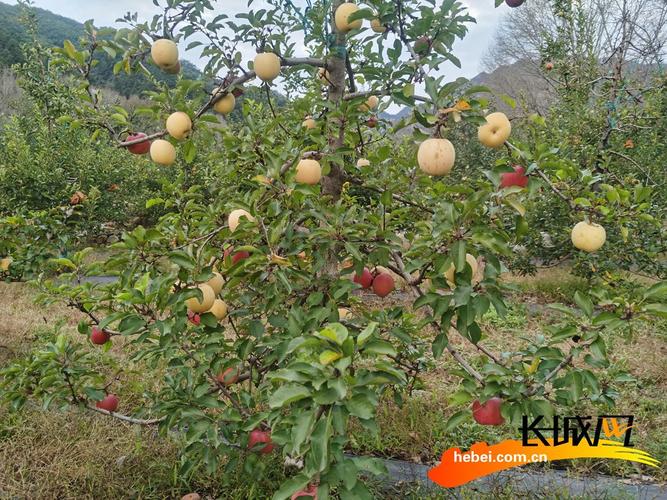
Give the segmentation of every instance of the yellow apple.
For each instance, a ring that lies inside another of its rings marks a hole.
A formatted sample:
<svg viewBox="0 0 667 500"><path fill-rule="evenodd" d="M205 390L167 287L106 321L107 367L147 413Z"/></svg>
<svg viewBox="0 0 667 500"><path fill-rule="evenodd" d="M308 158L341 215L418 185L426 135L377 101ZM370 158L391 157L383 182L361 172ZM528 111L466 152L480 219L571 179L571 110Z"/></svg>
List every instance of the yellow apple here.
<svg viewBox="0 0 667 500"><path fill-rule="evenodd" d="M232 211L229 215L228 220L228 224L231 231L234 232L239 225L241 217L246 217L250 222L255 221L255 219L250 213L243 209L237 209Z"/></svg>
<svg viewBox="0 0 667 500"><path fill-rule="evenodd" d="M322 172L320 164L318 161L311 159L302 159L298 164L296 170L296 176L295 178L296 182L311 185L318 184L322 176Z"/></svg>
<svg viewBox="0 0 667 500"><path fill-rule="evenodd" d="M214 105L214 110L219 113L225 115L231 113L234 109L236 101L235 96L231 93L227 93L226 95L217 101Z"/></svg>
<svg viewBox="0 0 667 500"><path fill-rule="evenodd" d="M379 33L384 33L387 29L378 18L375 18L371 20L371 27L374 32Z"/></svg>
<svg viewBox="0 0 667 500"><path fill-rule="evenodd" d="M175 162L177 154L173 145L168 141L161 139L153 141L150 147L150 157L155 163L166 166L170 166Z"/></svg>
<svg viewBox="0 0 667 500"><path fill-rule="evenodd" d="M186 305L191 312L198 313L203 313L209 311L213 305L215 300L215 294L213 290L209 285L205 284L201 284L197 287L202 291L202 297L201 301L196 297L192 297L186 300Z"/></svg>
<svg viewBox="0 0 667 500"><path fill-rule="evenodd" d="M228 313L228 306L224 301L220 299L216 299L211 307L209 311L211 313L220 321L226 317Z"/></svg>
<svg viewBox="0 0 667 500"><path fill-rule="evenodd" d="M454 166L456 155L454 147L449 140L440 138L431 138L423 141L418 150L417 158L420 169L429 175L438 176L449 174Z"/></svg>
<svg viewBox="0 0 667 500"><path fill-rule="evenodd" d="M366 102L358 107L359 111L366 112L376 108L379 104L379 99L376 95L373 95L369 96Z"/></svg>
<svg viewBox="0 0 667 500"><path fill-rule="evenodd" d="M192 130L192 122L188 114L184 112L175 112L168 117L166 124L167 131L172 137L178 140L181 140L189 136Z"/></svg>
<svg viewBox="0 0 667 500"><path fill-rule="evenodd" d="M6 257L0 260L0 271L7 272L13 260L11 257Z"/></svg>
<svg viewBox="0 0 667 500"><path fill-rule="evenodd" d="M498 148L502 146L509 137L511 133L511 123L503 112L496 112L488 115L486 118L487 123L479 127L478 132L478 138L483 145L493 148Z"/></svg>
<svg viewBox="0 0 667 500"><path fill-rule="evenodd" d="M345 2L336 9L335 16L335 25L339 32L348 32L352 30L361 28L362 24L362 20L360 19L350 22L349 17L359 10L358 6L351 2Z"/></svg>
<svg viewBox="0 0 667 500"><path fill-rule="evenodd" d="M266 82L269 82L273 80L280 74L281 66L281 60L276 54L268 52L257 54L254 60L254 70L257 76L262 80Z"/></svg>
<svg viewBox="0 0 667 500"><path fill-rule="evenodd" d="M370 165L370 161L367 159L362 158L357 161L357 167L361 168L364 167L369 167Z"/></svg>
<svg viewBox="0 0 667 500"><path fill-rule="evenodd" d="M475 274L477 273L478 265L476 258L470 254L466 254L466 261L471 268L472 272L472 282L474 283ZM452 288L455 284L455 274L456 270L454 264L451 264L445 273L445 277L448 283Z"/></svg>
<svg viewBox="0 0 667 500"><path fill-rule="evenodd" d="M575 225L571 233L571 239L574 246L578 249L588 252L595 252L603 246L606 240L606 232L603 226L595 223L591 223L587 221L582 221Z"/></svg>
<svg viewBox="0 0 667 500"><path fill-rule="evenodd" d="M167 39L161 39L153 42L151 49L151 56L156 65L164 69L167 68L174 68L179 62L179 53L177 44L171 40Z"/></svg>
<svg viewBox="0 0 667 500"><path fill-rule="evenodd" d="M308 117L303 121L302 126L308 130L309 130L313 129L317 127L317 123L312 117Z"/></svg>
<svg viewBox="0 0 667 500"><path fill-rule="evenodd" d="M224 285L224 280L222 276L218 272L214 272L212 278L205 283L212 288L215 294L218 295L221 291Z"/></svg>

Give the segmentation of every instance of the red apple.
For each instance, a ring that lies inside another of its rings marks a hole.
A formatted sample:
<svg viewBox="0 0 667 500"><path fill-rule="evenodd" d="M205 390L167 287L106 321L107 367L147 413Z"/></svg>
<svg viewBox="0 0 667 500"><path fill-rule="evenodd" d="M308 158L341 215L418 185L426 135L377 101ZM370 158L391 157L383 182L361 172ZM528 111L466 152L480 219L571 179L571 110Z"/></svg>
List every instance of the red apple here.
<svg viewBox="0 0 667 500"><path fill-rule="evenodd" d="M91 332L90 339L92 343L98 345L102 345L106 344L109 340L111 336L109 333L95 326L93 327Z"/></svg>
<svg viewBox="0 0 667 500"><path fill-rule="evenodd" d="M217 375L216 378L217 381L227 386L234 384L238 381L239 377L239 371L238 367L230 367L223 372Z"/></svg>
<svg viewBox="0 0 667 500"><path fill-rule="evenodd" d="M391 293L395 289L395 285L393 277L387 273L379 273L374 279L372 284L374 292L380 297L385 297Z"/></svg>
<svg viewBox="0 0 667 500"><path fill-rule="evenodd" d="M548 71L552 71L554 68L554 64L551 62L547 62L545 65L545 69Z"/></svg>
<svg viewBox="0 0 667 500"><path fill-rule="evenodd" d="M311 484L306 488L298 491L291 496L291 500L294 500L298 498L310 498L314 500L317 500L317 494L318 486L315 484Z"/></svg>
<svg viewBox="0 0 667 500"><path fill-rule="evenodd" d="M473 417L476 422L482 425L491 425L493 426L502 425L505 421L501 413L502 398L494 397L482 404L478 400L474 401L472 405Z"/></svg>
<svg viewBox="0 0 667 500"><path fill-rule="evenodd" d="M506 172L501 174L501 178L500 187L503 188L514 186L525 188L528 184L529 179L527 175L525 175L525 171L524 167L517 165L513 165L514 172Z"/></svg>
<svg viewBox="0 0 667 500"><path fill-rule="evenodd" d="M368 268L364 268L361 275L355 274L353 281L361 286L365 289L370 288L373 282L373 276Z"/></svg>
<svg viewBox="0 0 667 500"><path fill-rule="evenodd" d="M506 0L506 3L509 7L513 8L518 7L523 4L525 0Z"/></svg>
<svg viewBox="0 0 667 500"><path fill-rule="evenodd" d="M366 125L370 128L375 128L378 124L378 120L376 116L372 116L366 121Z"/></svg>
<svg viewBox="0 0 667 500"><path fill-rule="evenodd" d="M234 265L241 261L250 257L250 253L248 251L244 251L236 252L232 254L233 250L233 246L229 246L224 252L224 260L231 255L231 259L232 265Z"/></svg>
<svg viewBox="0 0 667 500"><path fill-rule="evenodd" d="M134 154L138 155L142 155L147 153L150 151L151 143L148 139L146 141L131 145L127 147L128 151ZM127 142L141 139L147 137L147 135L143 133L136 133L128 136L126 140Z"/></svg>
<svg viewBox="0 0 667 500"><path fill-rule="evenodd" d="M273 445L271 439L271 435L270 431L263 431L259 429L256 429L250 432L248 443L248 448L250 449L254 448L256 444L263 443L269 443L258 451L264 455L269 454L273 451Z"/></svg>
<svg viewBox="0 0 667 500"><path fill-rule="evenodd" d="M236 252L232 257L232 264L235 264L250 257L250 253L247 251L239 251L241 252Z"/></svg>
<svg viewBox="0 0 667 500"><path fill-rule="evenodd" d="M117 410L119 403L119 399L115 394L110 394L100 401L96 403L96 407L110 412L114 412Z"/></svg>
<svg viewBox="0 0 667 500"><path fill-rule="evenodd" d="M199 314L195 313L192 311L188 310L187 315L189 321L196 326L199 326L201 323L201 317Z"/></svg>

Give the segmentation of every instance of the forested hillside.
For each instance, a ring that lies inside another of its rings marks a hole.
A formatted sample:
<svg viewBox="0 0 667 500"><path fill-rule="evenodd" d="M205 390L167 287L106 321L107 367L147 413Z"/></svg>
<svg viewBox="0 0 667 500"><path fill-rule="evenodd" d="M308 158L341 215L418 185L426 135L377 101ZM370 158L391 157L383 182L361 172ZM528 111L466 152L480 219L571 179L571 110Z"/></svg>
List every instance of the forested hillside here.
<svg viewBox="0 0 667 500"><path fill-rule="evenodd" d="M29 41L30 37L21 21L21 7L0 3L0 17L4 20L0 25L0 67L6 67L22 62L21 44ZM84 29L83 24L73 20L42 9L34 9L37 23L39 39L49 46L61 46L66 39L76 42L82 34ZM127 75L123 74L113 76L113 61L105 55L93 72L92 80L95 84L111 88L126 97L137 95L151 88L150 82L140 74ZM194 65L184 60L182 64L184 78L198 79L202 74ZM154 74L159 80L173 83L177 80L175 76L165 74L156 70L152 70Z"/></svg>

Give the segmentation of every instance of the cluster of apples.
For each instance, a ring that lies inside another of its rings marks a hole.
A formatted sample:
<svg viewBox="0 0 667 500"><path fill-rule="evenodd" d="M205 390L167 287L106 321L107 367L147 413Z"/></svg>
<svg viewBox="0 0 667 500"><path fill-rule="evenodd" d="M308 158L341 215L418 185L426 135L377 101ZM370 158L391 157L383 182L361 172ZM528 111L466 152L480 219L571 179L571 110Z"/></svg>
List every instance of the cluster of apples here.
<svg viewBox="0 0 667 500"><path fill-rule="evenodd" d="M91 330L90 339L93 344L98 345L103 345L110 341L111 335L109 332L95 325ZM97 408L111 412L115 412L119 405L119 397L114 394L107 394L104 398L96 403Z"/></svg>
<svg viewBox="0 0 667 500"><path fill-rule="evenodd" d="M222 321L228 314L228 306L222 299L217 298L221 291L224 285L224 281L222 277L218 272L214 272L212 278L205 283L200 284L196 287L201 291L202 298L196 297L192 297L186 300L186 305L188 309L188 318L194 325L199 325L201 321L201 314L210 313L214 315L218 321Z"/></svg>
<svg viewBox="0 0 667 500"><path fill-rule="evenodd" d="M418 164L421 170L432 176L442 176L450 173L454 165L456 157L455 148L449 140L442 138L429 138L420 144L417 156ZM485 146L496 149L501 147L508 139L512 131L511 123L505 114L501 112L495 112L486 116L486 123L478 127L478 139ZM606 231L601 225L587 221L582 221L575 225L571 232L571 239L574 246L578 249L591 253L600 249L606 241ZM524 167L519 165L513 165L513 172L501 173L500 188L518 187L523 188L527 187L529 178Z"/></svg>
<svg viewBox="0 0 667 500"><path fill-rule="evenodd" d="M449 140L442 138L429 138L420 144L417 156L418 164L421 170L432 176L442 176L450 173L456 160L456 152L454 146ZM483 145L496 149L502 146L511 134L511 124L505 113L498 112L489 114L486 118L486 123L478 128L478 138ZM504 179L505 187L509 187L514 179ZM524 182L522 178L519 182Z"/></svg>
<svg viewBox="0 0 667 500"><path fill-rule="evenodd" d="M368 268L364 268L361 274L355 274L353 281L365 289L372 289L375 294L381 298L385 297L395 290L395 282L393 276L386 272L382 272L378 273L374 276Z"/></svg>
<svg viewBox="0 0 667 500"><path fill-rule="evenodd" d="M354 14L359 11L359 7L355 4L351 2L345 2L338 7L335 13L335 24L338 31L346 33L353 30L362 28L363 20L359 19L352 21L349 18ZM377 16L371 20L371 29L377 33L383 33L388 29Z"/></svg>

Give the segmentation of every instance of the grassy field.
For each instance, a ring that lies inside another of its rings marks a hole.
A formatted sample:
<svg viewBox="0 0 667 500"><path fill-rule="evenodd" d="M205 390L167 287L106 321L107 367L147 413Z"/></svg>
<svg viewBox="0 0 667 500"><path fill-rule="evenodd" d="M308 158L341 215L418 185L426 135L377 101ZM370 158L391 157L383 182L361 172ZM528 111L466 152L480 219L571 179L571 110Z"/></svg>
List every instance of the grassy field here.
<svg viewBox="0 0 667 500"><path fill-rule="evenodd" d="M267 498L287 472L276 456L270 461L262 478L249 477L241 471L224 482L221 473L211 477L199 471L186 480L178 478L178 443L175 436L158 434L155 429L132 426L97 414L68 409L43 411L35 406L16 414L0 406L0 498L176 498L193 490L213 498ZM445 427L448 416L459 409L450 405L447 398L459 388L457 379L448 375L451 361L445 356L436 369L425 376L425 387L401 408L386 400L378 409L381 435L373 436L366 432L352 432L352 452L433 464L447 447L466 447L476 441L494 442L517 434L511 427L487 428L468 422L447 433ZM636 415L634 439L636 445L667 464L667 438L663 431L667 426L667 323L637 324L631 337L617 336L610 341L612 368L628 370L638 381L620 386L619 410ZM512 346L519 335L534 335L556 317L544 305L555 300L567 300L584 284L561 269L551 269L531 278L511 278L520 290L512 297L510 314L504 319L488 314L484 326L487 347L498 350ZM42 308L33 304L35 292L28 284L0 284L0 367L25 353L52 333L56 321L62 321L62 329L76 336L77 314L63 307ZM572 473L602 473L630 478L645 474L660 482L667 481L667 469L636 468L628 462L581 460L567 464ZM139 366L131 366L116 386L123 402L122 411L128 414L141 405L141 394L147 383ZM388 490L377 490L378 496L389 498L449 498L451 493L433 494L406 484ZM504 489L483 495L468 489L460 492L463 498L516 498L514 491ZM128 363L117 344L108 354L118 363ZM580 414L597 414L597 409L582 404L577 410ZM465 351L472 348L461 343L457 346Z"/></svg>

